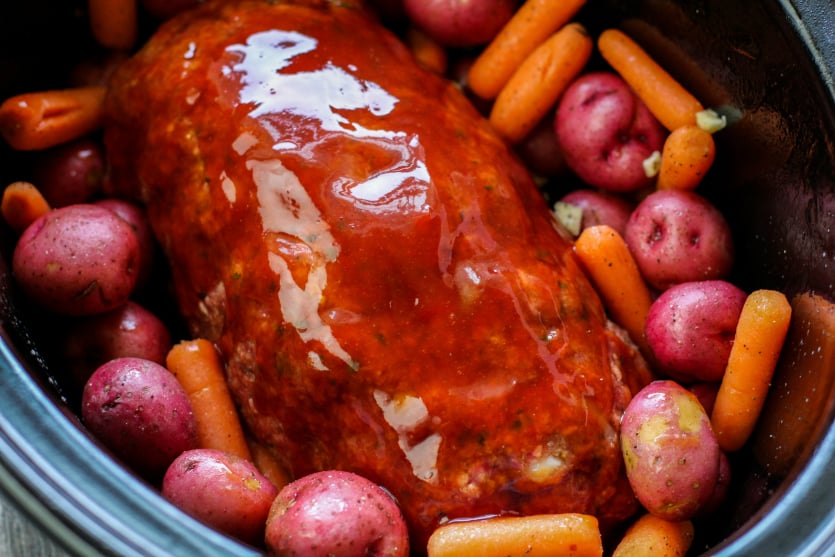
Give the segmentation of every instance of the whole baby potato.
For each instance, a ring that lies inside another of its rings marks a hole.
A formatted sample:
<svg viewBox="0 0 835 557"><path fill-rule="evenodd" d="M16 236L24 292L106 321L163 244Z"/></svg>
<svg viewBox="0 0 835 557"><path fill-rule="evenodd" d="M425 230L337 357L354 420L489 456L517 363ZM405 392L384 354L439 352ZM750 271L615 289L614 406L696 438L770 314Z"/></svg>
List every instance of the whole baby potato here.
<svg viewBox="0 0 835 557"><path fill-rule="evenodd" d="M729 225L720 211L704 198L694 192L674 190L659 190L650 194L638 204L627 223L624 238L645 280L655 288L663 290L675 284L685 282L724 279L731 270L734 259L733 239Z"/></svg>
<svg viewBox="0 0 835 557"><path fill-rule="evenodd" d="M159 317L137 302L130 300L118 308L104 313L76 318L70 322L68 331L62 338L60 353L78 385L83 385L95 369L114 358L133 357L151 361L165 366L166 357L172 345L171 334L167 326Z"/></svg>
<svg viewBox="0 0 835 557"><path fill-rule="evenodd" d="M51 148L40 153L33 170L33 181L52 207L57 208L79 203L86 203L101 193L104 171L104 153L100 143L89 138L83 138Z"/></svg>
<svg viewBox="0 0 835 557"><path fill-rule="evenodd" d="M136 267L137 282L135 287L138 289L146 284L152 274L156 250L156 244L151 227L144 209L136 204L125 200L114 198L105 198L95 202L96 205L109 209L124 220L130 225L137 237L139 250L139 255Z"/></svg>
<svg viewBox="0 0 835 557"><path fill-rule="evenodd" d="M603 224L610 226L622 236L625 234L625 227L633 209L633 205L623 197L607 192L589 189L578 189L567 193L558 201L572 205L582 210L582 216L580 224L580 231L588 227Z"/></svg>
<svg viewBox="0 0 835 557"><path fill-rule="evenodd" d="M362 476L344 471L322 471L305 476L286 485L275 499L267 521L266 542L271 555L286 557L360 557L368 555L391 557L409 555L408 531L398 505L388 492Z"/></svg>
<svg viewBox="0 0 835 557"><path fill-rule="evenodd" d="M415 25L436 41L445 46L456 47L474 46L484 44L491 40L511 17L516 9L516 0L404 0L403 4L406 14Z"/></svg>
<svg viewBox="0 0 835 557"><path fill-rule="evenodd" d="M201 448L186 451L177 457L168 468L162 482L161 492L164 498L188 514L229 535L254 545L259 545L263 542L268 512L279 490L261 474L252 462L220 450Z"/></svg>
<svg viewBox="0 0 835 557"><path fill-rule="evenodd" d="M195 418L187 395L175 377L164 367L156 363L138 358L117 358L102 365L93 372L83 389L81 405L82 420L97 438L128 466L144 477L151 479L161 478L172 461L184 451L195 448L197 442Z"/></svg>
<svg viewBox="0 0 835 557"><path fill-rule="evenodd" d="M559 101L554 122L558 142L566 164L581 179L589 185L613 192L629 192L651 185L654 179L648 176L643 163L656 151L662 151L666 131L632 90L618 75L610 72L593 72L578 77L566 90Z"/></svg>
<svg viewBox="0 0 835 557"><path fill-rule="evenodd" d="M724 373L741 311L746 298L746 293L731 283L720 280L679 283L661 293L650 306L646 321L646 339L653 353L658 369L672 378L685 383L698 381L719 382Z"/></svg>
<svg viewBox="0 0 835 557"><path fill-rule="evenodd" d="M139 248L137 237L130 225L111 210L91 204L75 204L50 211L39 218L23 231L15 247L12 260L13 275L24 294L34 302L53 312L68 315L88 315L111 310L125 303L131 295L136 285Z"/></svg>
<svg viewBox="0 0 835 557"><path fill-rule="evenodd" d="M712 497L718 480L720 463L720 448L711 427L709 418L695 395L674 381L668 380L656 380L639 391L628 405L622 417L620 439L627 477L639 502L652 514L667 520L677 521L692 518Z"/></svg>

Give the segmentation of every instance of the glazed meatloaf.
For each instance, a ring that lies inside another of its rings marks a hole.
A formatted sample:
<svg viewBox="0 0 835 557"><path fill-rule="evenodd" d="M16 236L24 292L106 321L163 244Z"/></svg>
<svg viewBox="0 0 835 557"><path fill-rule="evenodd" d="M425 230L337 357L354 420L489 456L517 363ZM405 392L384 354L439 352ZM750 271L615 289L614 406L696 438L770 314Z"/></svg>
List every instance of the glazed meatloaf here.
<svg viewBox="0 0 835 557"><path fill-rule="evenodd" d="M650 378L634 345L611 324L529 173L453 83L417 68L406 48L362 9L347 2L252 0L209 2L164 24L146 46L114 75L109 94L106 136L112 192L143 201L171 267L178 303L192 334L215 342L224 357L229 382L249 433L270 447L294 477L326 468L358 472L387 488L398 500L417 540L448 519L508 513L581 512L596 514L604 525L632 515L637 505L625 479L618 443L619 418L632 393Z"/></svg>

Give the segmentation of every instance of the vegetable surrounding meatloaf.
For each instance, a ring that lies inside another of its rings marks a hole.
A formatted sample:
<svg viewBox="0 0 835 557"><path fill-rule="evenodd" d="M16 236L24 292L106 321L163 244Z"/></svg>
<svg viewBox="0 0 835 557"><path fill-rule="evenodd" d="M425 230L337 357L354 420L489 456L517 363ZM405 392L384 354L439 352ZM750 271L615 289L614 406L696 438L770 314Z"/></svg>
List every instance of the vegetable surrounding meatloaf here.
<svg viewBox="0 0 835 557"><path fill-rule="evenodd" d="M417 68L408 50L361 9L342 2L225 1L207 3L164 24L147 45L114 76L109 95L106 140L110 158L112 193L134 196L146 204L154 230L169 260L180 308L194 334L215 341L225 358L229 382L249 431L272 448L294 477L328 468L349 469L382 484L398 499L417 540L448 519L505 513L588 512L610 525L632 514L637 506L625 479L618 443L619 418L632 393L650 378L634 346L610 322L528 172L453 84Z"/></svg>

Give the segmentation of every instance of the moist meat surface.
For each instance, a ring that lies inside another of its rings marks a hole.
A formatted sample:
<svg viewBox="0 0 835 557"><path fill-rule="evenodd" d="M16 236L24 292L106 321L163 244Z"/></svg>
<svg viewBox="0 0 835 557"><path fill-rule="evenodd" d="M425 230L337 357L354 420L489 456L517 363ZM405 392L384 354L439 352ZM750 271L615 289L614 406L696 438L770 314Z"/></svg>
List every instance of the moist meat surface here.
<svg viewBox="0 0 835 557"><path fill-rule="evenodd" d="M177 297L192 334L216 341L227 363L228 379L249 430L272 449L294 476L329 467L353 470L385 486L398 499L418 541L444 520L502 513L590 512L607 524L629 517L636 505L624 477L617 437L620 416L633 391L649 377L633 347L607 321L598 298L584 277L532 179L453 84L416 68L407 50L360 9L336 2L213 1L166 23L138 55L115 74L108 101L109 121L106 132L113 193L136 197L147 205L152 225L171 264Z"/></svg>

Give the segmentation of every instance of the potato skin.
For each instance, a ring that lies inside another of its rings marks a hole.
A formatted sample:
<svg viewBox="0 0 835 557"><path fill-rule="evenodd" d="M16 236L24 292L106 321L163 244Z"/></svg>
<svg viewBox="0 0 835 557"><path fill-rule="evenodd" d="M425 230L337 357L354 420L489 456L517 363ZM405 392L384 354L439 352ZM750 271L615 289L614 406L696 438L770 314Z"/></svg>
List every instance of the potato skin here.
<svg viewBox="0 0 835 557"><path fill-rule="evenodd" d="M711 427L709 418L696 397L676 382L669 380L656 380L638 392L626 409L622 419L620 439L628 479L637 498L647 511L661 518L674 521L692 518L711 499L718 481L720 461L720 448Z"/></svg>
<svg viewBox="0 0 835 557"><path fill-rule="evenodd" d="M725 370L739 316L747 294L737 286L725 281L713 280L681 283L673 286L661 293L651 306L646 320L646 339L654 355L657 369L676 380L687 383L698 381L716 382L721 380Z"/></svg>
<svg viewBox="0 0 835 557"><path fill-rule="evenodd" d="M62 340L60 353L65 360L65 364L80 387L84 384L96 368L113 359L125 357L140 358L164 365L167 354L172 345L171 334L167 326L160 318L143 306L131 300L116 309L100 314L78 318L72 322L67 333Z"/></svg>
<svg viewBox="0 0 835 557"><path fill-rule="evenodd" d="M305 476L285 486L274 501L267 521L266 542L271 555L286 557L294 556L317 557L361 557L366 555L401 557L409 556L409 541L407 527L397 504L387 491L363 477L353 473L341 471L321 471Z"/></svg>
<svg viewBox="0 0 835 557"><path fill-rule="evenodd" d="M628 192L652 185L652 179L646 175L642 162L654 152L662 149L666 132L644 104L618 75L610 72L593 72L584 75L575 80L564 93L558 105L554 122L557 139L566 162L573 172L588 185L615 192Z"/></svg>
<svg viewBox="0 0 835 557"><path fill-rule="evenodd" d="M258 545L262 543L268 514L272 503L278 493L277 488L261 474L252 462L220 450L201 448L185 451L172 462L164 476L161 489L163 497L188 514L229 535L251 544Z"/></svg>
<svg viewBox="0 0 835 557"><path fill-rule="evenodd" d="M57 146L41 153L33 170L33 181L53 208L57 208L80 203L86 203L101 194L104 171L104 155L102 146L97 142L88 138L84 138Z"/></svg>
<svg viewBox="0 0 835 557"><path fill-rule="evenodd" d="M110 210L91 204L75 204L50 211L32 223L21 235L14 250L12 262L13 275L24 294L34 302L55 313L69 315L90 315L114 309L128 301L136 285L139 247L137 238L129 224Z"/></svg>
<svg viewBox="0 0 835 557"><path fill-rule="evenodd" d="M724 279L730 272L734 259L733 239L729 225L720 211L708 201L696 193L676 190L660 190L652 193L642 200L633 211L627 224L624 238L628 245L644 278L655 288L663 290L675 284L693 281Z"/></svg>
<svg viewBox="0 0 835 557"><path fill-rule="evenodd" d="M516 5L515 0L481 0L477 2L466 0L403 0L404 8L411 21L428 35L444 46L464 47L485 44L493 38L514 13Z"/></svg>
<svg viewBox="0 0 835 557"><path fill-rule="evenodd" d="M197 439L194 417L188 397L174 376L164 366L139 358L116 358L97 368L85 385L82 395L82 420L95 436L128 466L147 479L154 480L161 478L169 465L182 452L196 447Z"/></svg>
<svg viewBox="0 0 835 557"><path fill-rule="evenodd" d="M625 227L633 209L633 205L625 199L617 195L608 192L589 189L579 189L570 192L563 196L560 201L579 207L583 210L583 214L580 226L581 230L594 225L604 224L614 228L622 237L625 232Z"/></svg>

